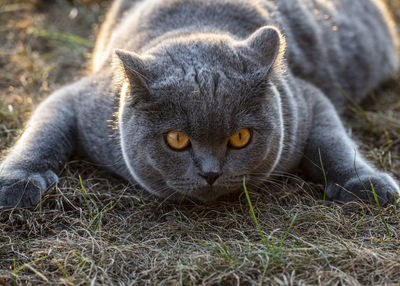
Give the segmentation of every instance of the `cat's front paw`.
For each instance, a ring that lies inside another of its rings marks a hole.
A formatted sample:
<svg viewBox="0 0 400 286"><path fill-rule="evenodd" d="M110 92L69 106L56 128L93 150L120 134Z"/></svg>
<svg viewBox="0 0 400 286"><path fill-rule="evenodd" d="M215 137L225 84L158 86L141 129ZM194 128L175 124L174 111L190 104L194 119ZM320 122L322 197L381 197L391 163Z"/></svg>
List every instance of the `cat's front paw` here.
<svg viewBox="0 0 400 286"><path fill-rule="evenodd" d="M369 202L376 202L373 191L375 191L380 204L392 202L400 195L400 190L398 185L388 174L379 172L371 174L365 174L354 177L348 180L342 185L337 183L333 184L328 184L326 192L328 198L344 202L348 202L358 200Z"/></svg>
<svg viewBox="0 0 400 286"><path fill-rule="evenodd" d="M0 174L0 206L7 207L26 207L38 204L40 201L42 195L46 192L49 187L58 182L58 176L51 170L41 173L29 173L25 171L8 171L4 174Z"/></svg>

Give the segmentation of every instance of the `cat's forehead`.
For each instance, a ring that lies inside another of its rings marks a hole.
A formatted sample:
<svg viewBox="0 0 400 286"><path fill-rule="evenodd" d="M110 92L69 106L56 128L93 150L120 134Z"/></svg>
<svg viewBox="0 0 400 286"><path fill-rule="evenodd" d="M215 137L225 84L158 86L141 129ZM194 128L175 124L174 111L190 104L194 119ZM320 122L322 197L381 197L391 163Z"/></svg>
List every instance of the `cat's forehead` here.
<svg viewBox="0 0 400 286"><path fill-rule="evenodd" d="M243 85L246 81L247 75L240 72L214 68L206 65L194 64L188 64L184 66L177 65L169 67L169 72L159 74L157 78L148 85L150 89L156 92L171 92L175 94L183 94L194 97L200 96L215 97L220 96L227 92L231 93L236 90L241 89Z"/></svg>
<svg viewBox="0 0 400 286"><path fill-rule="evenodd" d="M160 100L160 104L156 108L162 112L162 122L169 124L169 128L182 130L200 140L206 140L210 136L215 140L224 140L239 128L252 127L258 124L265 115L262 111L265 101L264 91L257 88L249 84L250 80L244 76L241 77L231 78L221 71L204 68L198 70L195 68L188 70L184 77L178 77L170 76L165 80L156 82L149 86L155 101Z"/></svg>
<svg viewBox="0 0 400 286"><path fill-rule="evenodd" d="M173 55L168 53L163 55L164 61L159 59L157 63L157 71L148 86L151 93L158 98L162 98L176 102L178 101L183 105L194 103L199 107L207 104L209 109L228 108L233 108L237 105L243 103L245 97L247 99L260 95L260 91L258 90L260 81L265 81L265 78L247 68L246 63L241 62L237 56L225 61L226 53L224 57L216 58L212 61L203 58L207 56L187 58L178 54ZM193 109L191 105L189 109Z"/></svg>
<svg viewBox="0 0 400 286"><path fill-rule="evenodd" d="M194 67L198 69L205 66L211 68L221 68L239 70L243 70L243 59L241 58L235 45L235 41L230 37L224 35L208 33L200 33L193 35L181 36L173 40L167 41L161 45L148 52L155 58L153 65L168 70L169 67L173 66L177 67L178 66L183 69L190 69Z"/></svg>

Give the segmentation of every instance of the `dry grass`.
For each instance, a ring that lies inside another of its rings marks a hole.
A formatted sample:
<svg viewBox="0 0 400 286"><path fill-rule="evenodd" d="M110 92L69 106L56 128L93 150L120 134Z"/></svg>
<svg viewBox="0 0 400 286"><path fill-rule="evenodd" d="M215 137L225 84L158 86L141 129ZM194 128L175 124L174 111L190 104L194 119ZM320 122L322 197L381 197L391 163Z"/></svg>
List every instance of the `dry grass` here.
<svg viewBox="0 0 400 286"><path fill-rule="evenodd" d="M0 210L0 284L43 285L119 284L184 285L248 285L259 284L292 285L316 284L327 285L392 285L400 282L400 204L384 207L380 218L378 207L356 203L344 205L323 201L322 187L305 182L294 176L279 177L279 185L249 191L255 213L266 239L264 242L256 227L244 194L239 197L207 205L188 203L175 204L161 201L132 187L87 163L75 161L68 164L61 174L60 183L47 194L41 205L31 209ZM104 7L102 1L55 1L50 6L44 1L33 2L2 0L0 6L0 146L3 151L11 145L29 114L42 98L62 85L82 76ZM363 106L364 113L351 113L348 124L368 157L380 167L400 176L400 85L396 79L382 87L369 97L368 104ZM400 14L400 1L391 0L390 5ZM389 226L386 230L382 217Z"/></svg>

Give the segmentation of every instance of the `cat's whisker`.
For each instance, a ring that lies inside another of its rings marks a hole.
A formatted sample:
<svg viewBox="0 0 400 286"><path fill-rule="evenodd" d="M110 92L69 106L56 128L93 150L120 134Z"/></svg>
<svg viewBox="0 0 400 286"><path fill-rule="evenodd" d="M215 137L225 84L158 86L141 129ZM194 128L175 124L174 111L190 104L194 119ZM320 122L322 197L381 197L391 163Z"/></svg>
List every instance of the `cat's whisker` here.
<svg viewBox="0 0 400 286"><path fill-rule="evenodd" d="M162 200L159 204L159 206L161 206L166 202L172 197L178 193L178 191L175 191L173 192Z"/></svg>
<svg viewBox="0 0 400 286"><path fill-rule="evenodd" d="M297 183L306 185L308 188L312 189L312 188L309 183L302 178L292 173L285 172L279 171L281 172L275 172L270 175L273 177L278 177L285 178L293 180L295 180Z"/></svg>
<svg viewBox="0 0 400 286"><path fill-rule="evenodd" d="M250 183L247 185L252 186L256 186L265 190L271 187L271 186L276 188L278 189L282 189L282 185L279 184L271 181L262 181L264 182Z"/></svg>
<svg viewBox="0 0 400 286"><path fill-rule="evenodd" d="M249 184L249 188L250 190L253 189L259 191L264 192L268 191L269 188L266 187L259 184ZM275 186L278 188L279 188L279 186Z"/></svg>

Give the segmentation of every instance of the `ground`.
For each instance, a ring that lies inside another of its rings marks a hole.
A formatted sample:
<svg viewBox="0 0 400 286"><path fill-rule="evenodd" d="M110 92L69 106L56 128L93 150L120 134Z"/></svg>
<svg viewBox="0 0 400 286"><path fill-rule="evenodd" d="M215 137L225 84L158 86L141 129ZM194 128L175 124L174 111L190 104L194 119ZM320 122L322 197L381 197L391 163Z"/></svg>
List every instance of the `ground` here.
<svg viewBox="0 0 400 286"><path fill-rule="evenodd" d="M0 284L36 285L137 284L162 285L259 285L263 284L286 285L392 285L400 282L400 203L381 207L359 203L341 204L323 200L323 186L304 181L296 175L286 174L260 189L249 189L249 196L259 224L258 230L245 195L208 205L166 202L142 192L89 163L74 159L62 170L60 183L49 192L39 206L26 209L0 210ZM80 0L34 1L0 0L0 149L3 156L22 131L27 118L41 100L57 88L86 74L96 34L109 1ZM360 144L364 154L380 168L393 173L396 178L400 179L400 86L398 73L393 79L371 94L362 106L349 106L345 121L349 132ZM400 24L400 0L387 0L388 4Z"/></svg>

